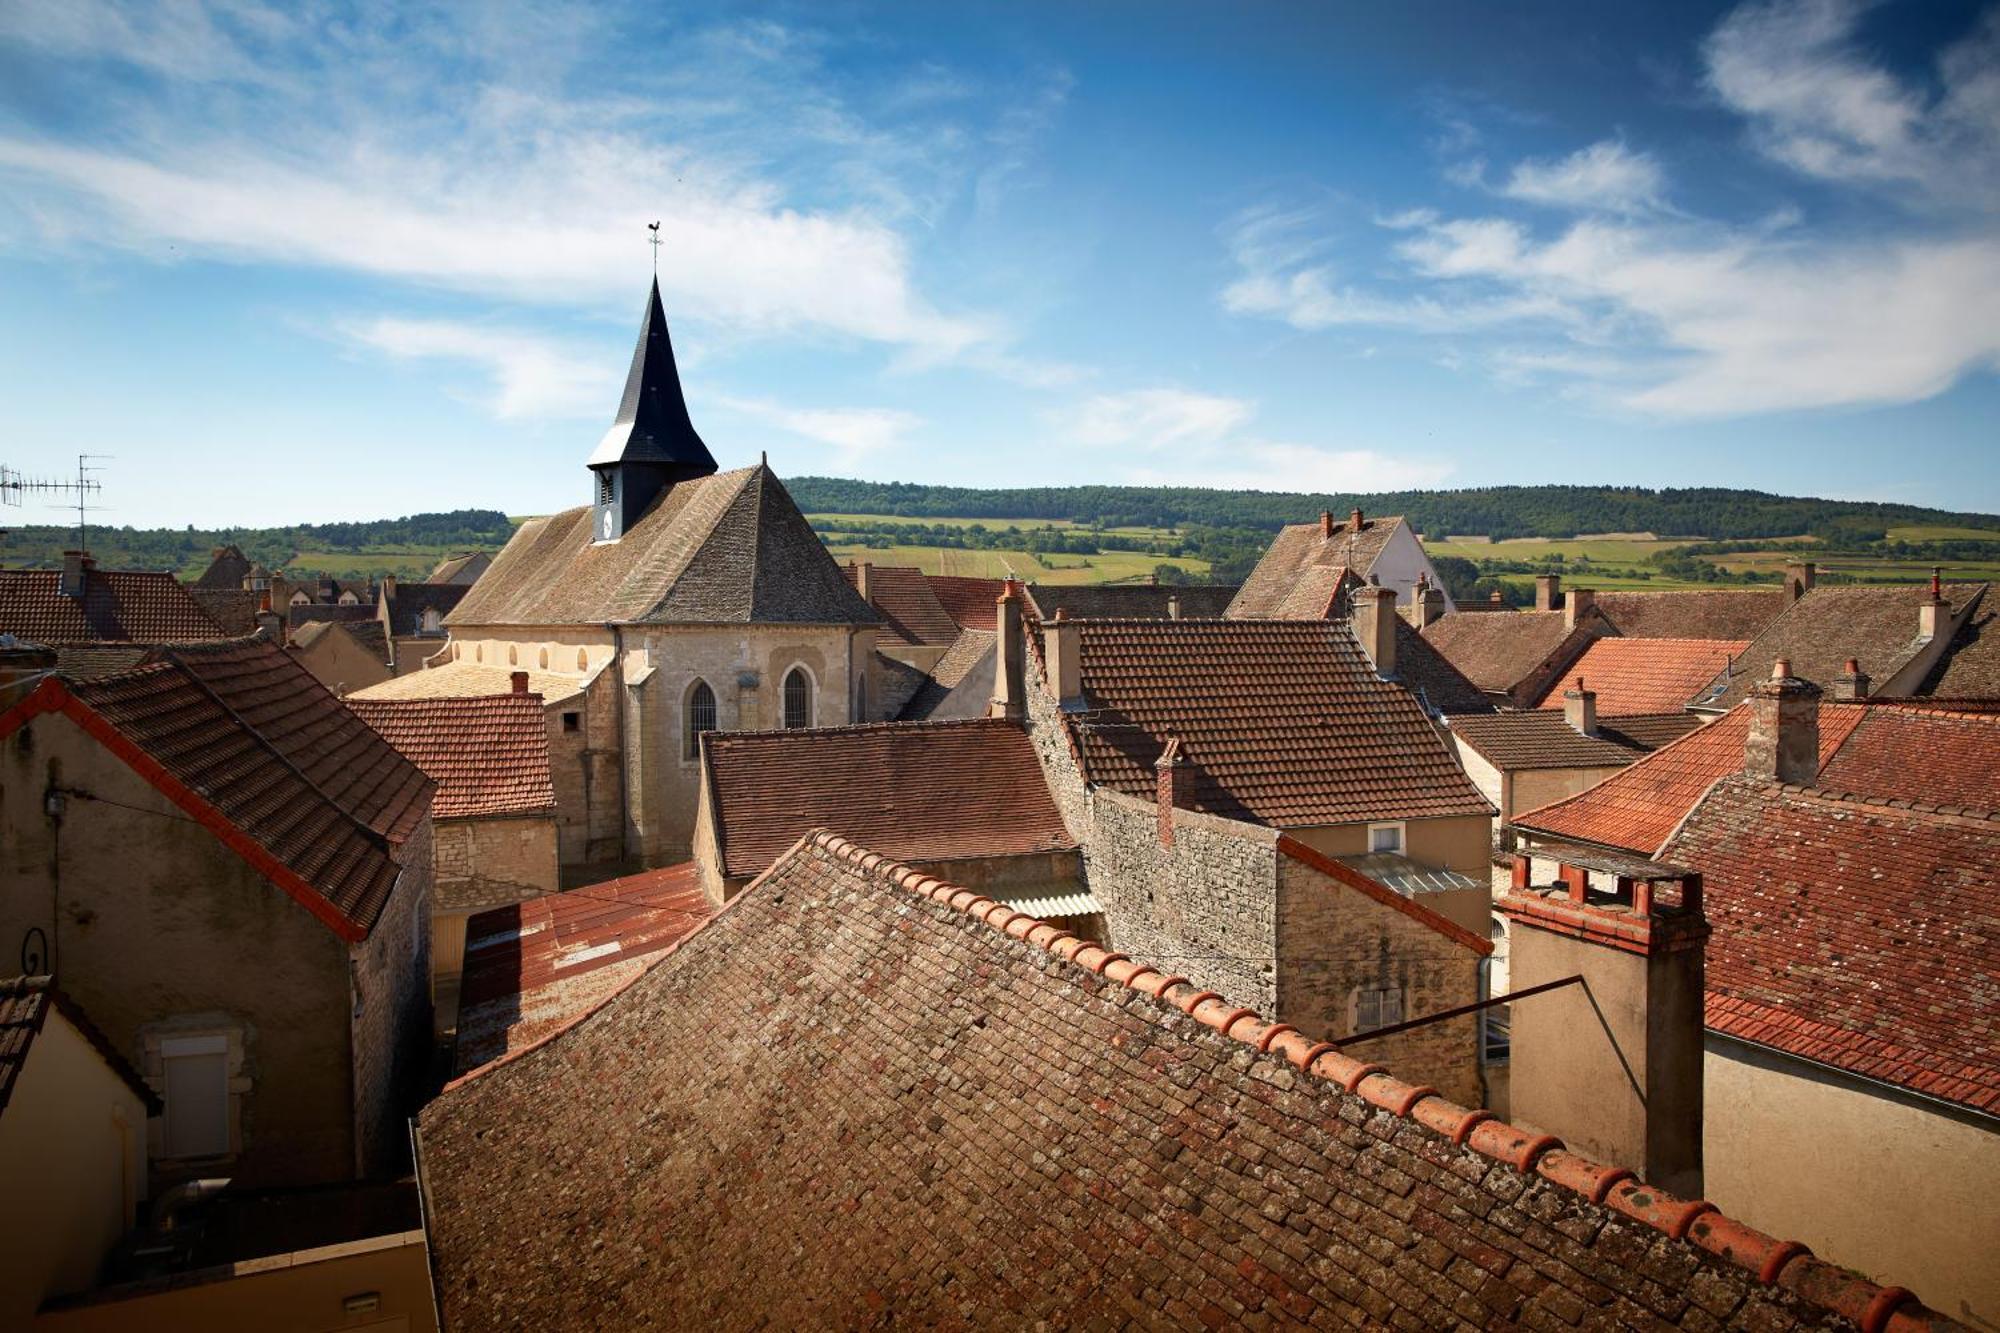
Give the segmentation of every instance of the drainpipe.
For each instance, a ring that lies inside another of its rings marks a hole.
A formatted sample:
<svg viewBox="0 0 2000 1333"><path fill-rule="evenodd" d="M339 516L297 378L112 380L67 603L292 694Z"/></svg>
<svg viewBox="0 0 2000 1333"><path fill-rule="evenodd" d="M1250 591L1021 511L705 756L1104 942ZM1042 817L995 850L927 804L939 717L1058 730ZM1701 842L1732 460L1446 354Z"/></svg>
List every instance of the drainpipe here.
<svg viewBox="0 0 2000 1333"><path fill-rule="evenodd" d="M630 859L631 853L628 838L631 798L628 766L626 762L627 734L626 684L623 656L622 625L606 622L614 637L614 668L616 676L616 726L620 804L619 811L619 829L622 860ZM588 806L586 801L585 828L586 856L589 843ZM586 756L589 749L586 736Z"/></svg>

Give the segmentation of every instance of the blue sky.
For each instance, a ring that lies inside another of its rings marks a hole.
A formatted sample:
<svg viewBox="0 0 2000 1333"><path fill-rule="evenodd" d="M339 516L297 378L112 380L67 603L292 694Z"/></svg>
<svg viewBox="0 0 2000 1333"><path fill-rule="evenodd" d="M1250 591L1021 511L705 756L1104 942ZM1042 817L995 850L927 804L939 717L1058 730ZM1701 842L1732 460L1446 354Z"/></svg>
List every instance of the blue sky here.
<svg viewBox="0 0 2000 1333"><path fill-rule="evenodd" d="M1168 483L1339 490L1552 482L1735 486L2000 512L2000 6L1948 3L1223 5L1173 4L451 6L12 0L0 12L0 457L27 472L64 472L80 449L108 453L108 522L257 526L477 506L541 513L585 500L583 461L613 411L651 270L644 223L662 218L661 280L696 422L725 467L767 451L778 471L962 484Z"/></svg>

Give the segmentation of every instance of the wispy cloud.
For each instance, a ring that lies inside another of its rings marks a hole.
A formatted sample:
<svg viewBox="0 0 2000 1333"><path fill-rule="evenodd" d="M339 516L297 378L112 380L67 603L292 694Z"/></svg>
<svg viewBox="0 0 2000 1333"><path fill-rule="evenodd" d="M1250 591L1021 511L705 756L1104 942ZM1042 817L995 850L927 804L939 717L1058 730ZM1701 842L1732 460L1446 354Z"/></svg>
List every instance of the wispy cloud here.
<svg viewBox="0 0 2000 1333"><path fill-rule="evenodd" d="M1243 426L1254 413L1254 405L1242 399L1194 392L1177 388L1157 388L1096 395L1050 415L1060 434L1081 446L1149 451L1173 446L1216 441Z"/></svg>
<svg viewBox="0 0 2000 1333"><path fill-rule="evenodd" d="M339 323L335 330L352 343L401 360L438 360L469 368L486 379L485 391L465 395L501 419L606 417L615 403L618 382L614 367L602 356L571 350L545 338L505 328L456 321L379 317Z"/></svg>
<svg viewBox="0 0 2000 1333"><path fill-rule="evenodd" d="M1657 162L1647 154L1633 151L1620 142L1604 140L1557 160L1526 160L1516 165L1498 192L1511 199L1568 209L1622 213L1638 213L1659 207L1664 193L1665 177Z"/></svg>
<svg viewBox="0 0 2000 1333"><path fill-rule="evenodd" d="M801 408L764 399L725 397L714 400L716 405L832 448L834 464L849 469L860 467L870 459L903 443L908 435L924 426L922 417L898 409L843 407Z"/></svg>

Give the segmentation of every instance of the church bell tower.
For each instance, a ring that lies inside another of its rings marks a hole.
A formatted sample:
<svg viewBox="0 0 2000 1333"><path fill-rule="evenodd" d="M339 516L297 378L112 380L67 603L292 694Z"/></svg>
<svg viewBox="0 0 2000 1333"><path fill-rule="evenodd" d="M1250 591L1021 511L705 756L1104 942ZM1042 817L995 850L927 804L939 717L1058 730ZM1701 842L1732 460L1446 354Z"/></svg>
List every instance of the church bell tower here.
<svg viewBox="0 0 2000 1333"><path fill-rule="evenodd" d="M683 397L658 286L655 278L616 420L593 452L586 464L594 474L592 533L594 541L616 541L638 521L659 496L679 482L715 474L718 465L693 426Z"/></svg>

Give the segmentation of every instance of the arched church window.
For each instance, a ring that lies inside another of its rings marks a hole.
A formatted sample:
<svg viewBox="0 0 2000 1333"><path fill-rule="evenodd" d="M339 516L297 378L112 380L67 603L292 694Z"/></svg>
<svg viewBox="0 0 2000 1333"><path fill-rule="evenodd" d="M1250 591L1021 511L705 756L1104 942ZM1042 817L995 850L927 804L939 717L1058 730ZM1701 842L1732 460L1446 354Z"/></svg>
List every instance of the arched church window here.
<svg viewBox="0 0 2000 1333"><path fill-rule="evenodd" d="M812 703L812 682L803 667L794 667L785 678L783 686L783 724L787 729L808 727L811 723Z"/></svg>
<svg viewBox="0 0 2000 1333"><path fill-rule="evenodd" d="M510 645L508 652L508 661L510 666L514 665L518 665L518 647Z"/></svg>
<svg viewBox="0 0 2000 1333"><path fill-rule="evenodd" d="M713 690L706 682L697 680L686 699L683 731L685 759L691 761L699 758L700 734L717 729L717 704Z"/></svg>
<svg viewBox="0 0 2000 1333"><path fill-rule="evenodd" d="M549 652L548 648L544 647L539 651L539 657L538 659L540 668L546 670L549 666Z"/></svg>

